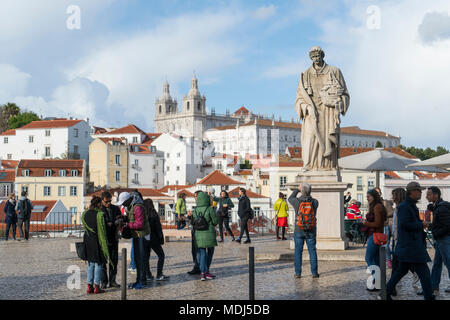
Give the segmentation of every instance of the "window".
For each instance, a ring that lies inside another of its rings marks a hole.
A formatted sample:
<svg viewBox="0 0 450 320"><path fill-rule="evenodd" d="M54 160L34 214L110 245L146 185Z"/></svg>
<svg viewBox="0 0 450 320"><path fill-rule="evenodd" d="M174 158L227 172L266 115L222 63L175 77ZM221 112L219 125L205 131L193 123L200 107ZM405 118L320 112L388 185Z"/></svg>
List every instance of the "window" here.
<svg viewBox="0 0 450 320"><path fill-rule="evenodd" d="M202 110L201 109L201 104L202 103L198 102L197 107L198 107L198 111Z"/></svg>
<svg viewBox="0 0 450 320"><path fill-rule="evenodd" d="M71 176L74 177L78 176L78 170L71 170Z"/></svg>
<svg viewBox="0 0 450 320"><path fill-rule="evenodd" d="M190 103L188 100L187 105L187 109L189 112L190 107Z"/></svg>
<svg viewBox="0 0 450 320"><path fill-rule="evenodd" d="M220 170L222 169L222 162L218 162L217 165L217 169Z"/></svg>
<svg viewBox="0 0 450 320"><path fill-rule="evenodd" d="M70 196L77 196L77 187L75 186L71 186L70 189Z"/></svg>
<svg viewBox="0 0 450 320"><path fill-rule="evenodd" d="M135 159L134 163L136 167L139 165L139 160L137 159Z"/></svg>
<svg viewBox="0 0 450 320"><path fill-rule="evenodd" d="M21 192L25 192L28 196L28 187L26 186L22 186L21 188Z"/></svg>
<svg viewBox="0 0 450 320"><path fill-rule="evenodd" d="M85 138L89 137L88 136L88 131L85 131Z"/></svg>
<svg viewBox="0 0 450 320"><path fill-rule="evenodd" d="M170 156L170 153L167 153L167 158L171 157Z"/></svg>
<svg viewBox="0 0 450 320"><path fill-rule="evenodd" d="M363 189L362 181L362 177L358 176L357 179L357 191L362 191Z"/></svg>
<svg viewBox="0 0 450 320"><path fill-rule="evenodd" d="M281 176L280 179L280 189L282 188L286 188L287 178L286 176Z"/></svg>
<svg viewBox="0 0 450 320"><path fill-rule="evenodd" d="M46 129L45 132L45 136L48 137L50 136L50 129Z"/></svg>
<svg viewBox="0 0 450 320"><path fill-rule="evenodd" d="M150 148L150 152L155 153L156 151L156 146L151 146Z"/></svg>
<svg viewBox="0 0 450 320"><path fill-rule="evenodd" d="M166 167L166 172L169 172L169 166Z"/></svg>
<svg viewBox="0 0 450 320"><path fill-rule="evenodd" d="M138 143L138 138L137 137L133 137L133 143Z"/></svg>
<svg viewBox="0 0 450 320"><path fill-rule="evenodd" d="M263 185L266 186L267 186L267 180L263 180Z"/></svg>
<svg viewBox="0 0 450 320"><path fill-rule="evenodd" d="M181 158L181 153L177 153L177 157L180 158Z"/></svg>
<svg viewBox="0 0 450 320"><path fill-rule="evenodd" d="M7 160L11 160L12 158L12 154L8 154L7 156Z"/></svg>
<svg viewBox="0 0 450 320"><path fill-rule="evenodd" d="M176 181L176 185L179 185L179 181L177 179Z"/></svg>
<svg viewBox="0 0 450 320"><path fill-rule="evenodd" d="M375 186L375 182L373 178L369 178L368 181L368 189L373 189Z"/></svg>
<svg viewBox="0 0 450 320"><path fill-rule="evenodd" d="M28 177L30 175L30 171L27 169L23 170L22 171L22 176L24 176Z"/></svg>
<svg viewBox="0 0 450 320"><path fill-rule="evenodd" d="M62 197L66 195L66 187L64 186L59 186L58 189L58 196Z"/></svg>
<svg viewBox="0 0 450 320"><path fill-rule="evenodd" d="M139 179L139 175L140 174L136 173L134 175L134 180L136 184L138 183Z"/></svg>
<svg viewBox="0 0 450 320"><path fill-rule="evenodd" d="M162 111L162 107L163 106L159 105L159 112L161 115Z"/></svg>
<svg viewBox="0 0 450 320"><path fill-rule="evenodd" d="M29 136L29 143L33 143L34 141L34 136Z"/></svg>
<svg viewBox="0 0 450 320"><path fill-rule="evenodd" d="M116 182L119 182L120 180L120 171L116 171L115 174L115 178Z"/></svg>
<svg viewBox="0 0 450 320"><path fill-rule="evenodd" d="M4 144L8 144L8 137L4 137Z"/></svg>
<svg viewBox="0 0 450 320"><path fill-rule="evenodd" d="M115 155L115 164L119 166L120 166L120 155Z"/></svg>
<svg viewBox="0 0 450 320"><path fill-rule="evenodd" d="M46 146L45 149L45 157L50 157L51 155L50 151L50 147L48 146Z"/></svg>
<svg viewBox="0 0 450 320"><path fill-rule="evenodd" d="M74 137L78 137L78 129L74 129Z"/></svg>
<svg viewBox="0 0 450 320"><path fill-rule="evenodd" d="M59 171L59 176L61 177L65 177L66 175L66 170L62 169L60 170Z"/></svg>
<svg viewBox="0 0 450 320"><path fill-rule="evenodd" d="M73 151L75 154L79 153L79 146L78 145L74 145L73 150Z"/></svg>
<svg viewBox="0 0 450 320"><path fill-rule="evenodd" d="M74 216L77 212L77 207L70 207L70 211Z"/></svg>
<svg viewBox="0 0 450 320"><path fill-rule="evenodd" d="M176 168L176 171L180 171L180 167L178 165Z"/></svg>
<svg viewBox="0 0 450 320"><path fill-rule="evenodd" d="M357 201L361 203L362 205L363 203L363 194L362 193L358 193L357 196Z"/></svg>
<svg viewBox="0 0 450 320"><path fill-rule="evenodd" d="M49 186L44 186L44 196L50 196L51 194L51 187Z"/></svg>
<svg viewBox="0 0 450 320"><path fill-rule="evenodd" d="M47 177L51 177L52 175L52 170L48 169L47 168L44 172L44 176Z"/></svg>
<svg viewBox="0 0 450 320"><path fill-rule="evenodd" d="M113 140L112 143L113 146L119 146L120 144L120 142L115 140Z"/></svg>

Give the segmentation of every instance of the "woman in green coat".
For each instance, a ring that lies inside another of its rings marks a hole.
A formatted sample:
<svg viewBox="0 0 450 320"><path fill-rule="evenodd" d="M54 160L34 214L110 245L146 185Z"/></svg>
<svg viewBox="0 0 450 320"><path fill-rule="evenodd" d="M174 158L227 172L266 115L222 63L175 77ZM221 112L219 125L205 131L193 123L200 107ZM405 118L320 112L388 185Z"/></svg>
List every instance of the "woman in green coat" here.
<svg viewBox="0 0 450 320"><path fill-rule="evenodd" d="M214 252L214 247L217 246L216 233L215 227L218 223L218 219L211 205L210 197L205 192L200 192L197 197L195 210L193 212L193 221L196 221L197 217L201 215L204 217L209 226L207 230L195 230L194 234L194 238L197 249L197 260L200 264L201 276L201 281L210 280L216 278L209 271Z"/></svg>

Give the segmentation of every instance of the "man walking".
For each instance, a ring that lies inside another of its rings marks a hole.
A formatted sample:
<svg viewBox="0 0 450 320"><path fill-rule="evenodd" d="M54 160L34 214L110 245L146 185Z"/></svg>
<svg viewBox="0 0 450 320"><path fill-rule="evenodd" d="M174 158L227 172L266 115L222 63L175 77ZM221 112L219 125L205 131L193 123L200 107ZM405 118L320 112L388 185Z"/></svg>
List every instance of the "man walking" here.
<svg viewBox="0 0 450 320"><path fill-rule="evenodd" d="M27 194L24 190L21 194L21 198L19 200L16 205L15 210L18 211L18 225L21 239L29 240L29 234L31 214L33 207L32 202L27 198ZM24 226L24 230L23 230L22 226Z"/></svg>
<svg viewBox="0 0 450 320"><path fill-rule="evenodd" d="M427 193L427 199L431 204L431 210L433 213L433 219L431 229L435 243L435 253L431 275L432 287L435 295L439 294L439 286L441 278L443 263L446 267L450 275L450 203L441 199L441 190L437 187L433 186L428 188ZM446 293L450 293L450 287L445 290Z"/></svg>
<svg viewBox="0 0 450 320"><path fill-rule="evenodd" d="M102 204L101 210L104 212L105 223L106 227L106 233L108 244L108 248L110 259L112 264L109 264L109 271L107 274L108 263L104 265L102 277L101 289L105 289L108 283L110 288L117 288L121 286L116 283L117 268L118 262L118 246L119 242L118 227L119 220L122 216L119 207L112 205L112 196L110 192L106 191L101 194Z"/></svg>
<svg viewBox="0 0 450 320"><path fill-rule="evenodd" d="M239 237L236 241L237 243L241 243L241 240L244 235L245 232L247 237L247 238L245 242L244 241L245 244L250 243L251 243L251 240L249 234L248 225L248 221L249 219L253 219L252 214L251 204L249 199L246 194L246 190L244 188L240 188L239 191L239 196L238 201L239 199L238 210L238 215L240 218L241 224L240 229L240 233Z"/></svg>
<svg viewBox="0 0 450 320"><path fill-rule="evenodd" d="M425 300L435 300L432 290L430 271L427 264L431 260L426 249L426 242L424 228L428 227L430 223L421 221L419 215L419 210L416 204L421 198L423 187L416 181L408 183L406 190L406 199L399 205L397 213L397 244L395 248L395 254L398 258L399 263L398 267L393 273L387 285L387 299L392 300L391 296L396 285L409 271L413 267L420 280L424 294Z"/></svg>
<svg viewBox="0 0 450 320"><path fill-rule="evenodd" d="M302 266L302 257L304 242L306 242L308 249L310 260L311 273L313 278L319 278L316 247L317 219L317 210L319 204L317 200L311 197L311 186L305 183L297 188L299 189L293 191L288 200L295 210L295 223L294 238L295 250L294 254L295 278L301 278ZM302 194L300 198L296 197L300 191Z"/></svg>

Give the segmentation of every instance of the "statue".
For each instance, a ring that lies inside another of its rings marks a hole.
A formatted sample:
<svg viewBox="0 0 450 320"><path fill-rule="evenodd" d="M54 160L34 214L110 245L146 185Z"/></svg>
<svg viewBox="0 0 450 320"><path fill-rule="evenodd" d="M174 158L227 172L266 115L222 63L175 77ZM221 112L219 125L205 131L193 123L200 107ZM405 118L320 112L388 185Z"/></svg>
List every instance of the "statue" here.
<svg viewBox="0 0 450 320"><path fill-rule="evenodd" d="M336 170L338 166L338 160L340 141L340 114L345 115L348 109L350 97L341 71L336 67L327 65L324 60L325 54L320 47L315 46L310 50L309 55L314 64L309 69L302 73L300 79L297 90L297 95L295 103L295 109L302 123L301 140L303 167L303 171L314 170Z"/></svg>

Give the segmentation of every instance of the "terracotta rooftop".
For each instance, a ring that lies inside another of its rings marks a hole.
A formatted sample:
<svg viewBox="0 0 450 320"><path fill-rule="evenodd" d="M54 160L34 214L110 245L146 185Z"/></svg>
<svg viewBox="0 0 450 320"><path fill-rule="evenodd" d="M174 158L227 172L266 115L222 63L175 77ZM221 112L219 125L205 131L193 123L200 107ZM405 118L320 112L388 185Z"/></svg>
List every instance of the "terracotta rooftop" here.
<svg viewBox="0 0 450 320"><path fill-rule="evenodd" d="M165 194L158 190L149 188L138 188L137 190L141 193L143 197L161 197L168 198L169 196ZM115 191L119 194L123 192L128 192L130 193L137 189L127 188L123 188L103 189L103 188L99 190L94 192L87 195L88 196L92 197L93 196L101 196L101 195L104 191L108 191L114 196Z"/></svg>
<svg viewBox="0 0 450 320"><path fill-rule="evenodd" d="M53 169L51 168L73 169L71 168L76 169L83 168L84 164L84 160L56 160L52 159L50 160L21 160L19 163L18 168L46 168Z"/></svg>
<svg viewBox="0 0 450 320"><path fill-rule="evenodd" d="M397 137L382 131L367 130L361 129L357 126L352 126L350 127L345 127L341 128L341 133L344 134L350 134L365 135L378 136L382 137L399 138Z"/></svg>
<svg viewBox="0 0 450 320"><path fill-rule="evenodd" d="M131 124L129 124L129 125L106 133L104 133L108 135L125 134L141 134L146 135L146 133L136 126Z"/></svg>
<svg viewBox="0 0 450 320"><path fill-rule="evenodd" d="M149 145L137 144L131 144L132 148L130 149L130 153L139 154L150 154L152 153L149 148ZM138 151L135 151L135 147L138 147Z"/></svg>
<svg viewBox="0 0 450 320"><path fill-rule="evenodd" d="M272 124L273 122L275 127L289 128L296 129L301 129L301 124L297 123L287 122L274 121L266 119L257 119L257 124L258 126L267 127L273 127ZM229 125L227 126L215 127L214 130L224 130L235 129L237 125ZM239 125L240 127L251 126L255 125L255 120L253 120L246 123L240 124Z"/></svg>
<svg viewBox="0 0 450 320"><path fill-rule="evenodd" d="M179 191L177 189L177 196L178 198L181 193L187 194L186 195L186 197L190 198L194 198L195 196L195 194L191 192L184 189Z"/></svg>
<svg viewBox="0 0 450 320"><path fill-rule="evenodd" d="M246 190L246 194L248 198L252 199L253 198L258 198L262 199L269 198L262 195L256 193L249 190ZM236 187L236 188L228 192L230 198L238 198L239 196L239 191L240 187Z"/></svg>
<svg viewBox="0 0 450 320"><path fill-rule="evenodd" d="M234 111L234 115L247 115L249 114L249 110L243 106L241 107L235 112Z"/></svg>
<svg viewBox="0 0 450 320"><path fill-rule="evenodd" d="M217 170L215 170L204 178L199 181L196 185L243 185L244 183L239 182L222 173L221 171Z"/></svg>
<svg viewBox="0 0 450 320"><path fill-rule="evenodd" d="M72 120L62 119L58 119L56 120L50 120L34 121L24 126L17 129L17 130L30 129L42 129L61 128L68 128L73 126L83 121L84 120Z"/></svg>
<svg viewBox="0 0 450 320"><path fill-rule="evenodd" d="M104 128L98 127L93 126L94 132L94 134L102 134L107 132L108 131Z"/></svg>
<svg viewBox="0 0 450 320"><path fill-rule="evenodd" d="M160 135L161 137L161 133L146 133L146 137L142 143L147 145L151 145Z"/></svg>
<svg viewBox="0 0 450 320"><path fill-rule="evenodd" d="M8 170L6 169L14 170L18 167L19 161L11 160L1 160L1 166L2 168Z"/></svg>
<svg viewBox="0 0 450 320"><path fill-rule="evenodd" d="M165 193L169 192L169 188L171 191L176 189L179 190L186 189L192 187L191 185L167 185L160 189L157 189L161 192Z"/></svg>
<svg viewBox="0 0 450 320"><path fill-rule="evenodd" d="M384 172L386 178L391 179L401 179L401 177L396 173L392 171L388 171Z"/></svg>
<svg viewBox="0 0 450 320"><path fill-rule="evenodd" d="M10 182L14 182L15 180L15 171L13 170L0 170L0 183Z"/></svg>
<svg viewBox="0 0 450 320"><path fill-rule="evenodd" d="M340 158L365 152L371 151L377 149L375 148L371 148L349 147L340 147ZM416 157L403 150L399 148L384 148L385 151L388 151L401 156L411 159L416 159ZM289 147L288 150L288 155L290 155L292 159L293 158L301 158L302 147Z"/></svg>
<svg viewBox="0 0 450 320"><path fill-rule="evenodd" d="M0 135L5 136L14 136L16 134L16 130L15 129L11 129L6 131L5 131L2 133Z"/></svg>
<svg viewBox="0 0 450 320"><path fill-rule="evenodd" d="M109 142L114 142L112 141L120 142L120 144L126 144L127 140L126 139L116 138L109 138L99 137L101 138L97 138L99 139L105 143L105 144Z"/></svg>
<svg viewBox="0 0 450 320"><path fill-rule="evenodd" d="M252 170L242 170L238 172L235 172L234 175L252 175Z"/></svg>

